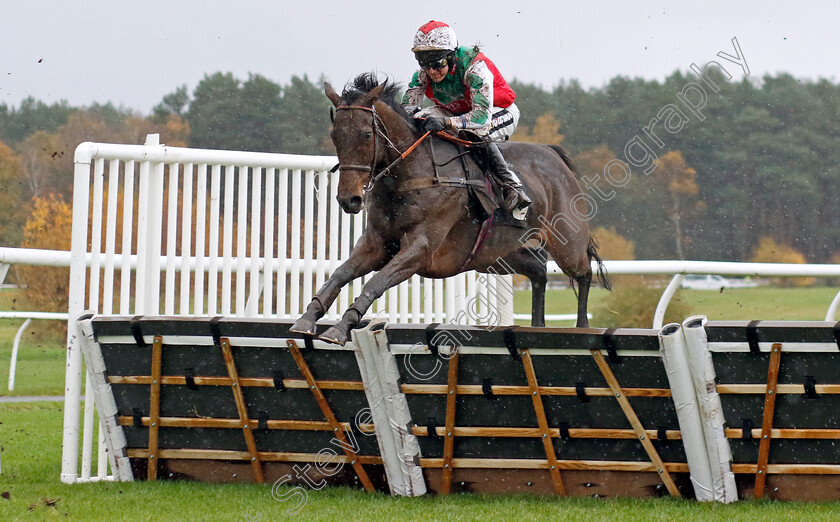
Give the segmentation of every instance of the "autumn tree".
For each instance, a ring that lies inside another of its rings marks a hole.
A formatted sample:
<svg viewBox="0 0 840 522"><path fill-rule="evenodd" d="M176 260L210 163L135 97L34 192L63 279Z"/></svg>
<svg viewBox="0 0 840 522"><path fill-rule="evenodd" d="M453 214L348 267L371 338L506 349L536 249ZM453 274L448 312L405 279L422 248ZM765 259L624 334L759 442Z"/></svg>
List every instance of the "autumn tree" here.
<svg viewBox="0 0 840 522"><path fill-rule="evenodd" d="M615 153L606 146L602 145L584 151L576 155L574 158L575 163L582 174L591 175L596 175L603 172L605 167L608 163L616 158Z"/></svg>
<svg viewBox="0 0 840 522"><path fill-rule="evenodd" d="M512 141L553 145L561 145L565 137L559 133L560 124L551 113L545 113L537 118L535 125L530 130L528 127L520 126L517 131L512 137Z"/></svg>
<svg viewBox="0 0 840 522"><path fill-rule="evenodd" d="M800 252L791 246L777 243L772 237L767 236L763 236L754 247L750 261L758 263L775 263L804 264L807 262L805 256ZM810 286L815 282L815 278L779 278L777 282L783 286Z"/></svg>
<svg viewBox="0 0 840 522"><path fill-rule="evenodd" d="M0 245L7 246L16 246L21 239L20 228L25 219L21 202L21 197L25 188L24 176L20 158L15 155L11 149L0 141L0 208L2 212L0 219Z"/></svg>
<svg viewBox="0 0 840 522"><path fill-rule="evenodd" d="M21 142L17 148L24 168L24 177L27 182L25 200L27 201L33 197L43 198L55 191L57 180L67 176L68 161L64 161L65 149L59 134L42 131L36 131Z"/></svg>
<svg viewBox="0 0 840 522"><path fill-rule="evenodd" d="M591 234L598 244L599 253L602 258L612 260L635 260L635 243L619 233L612 227L597 227L591 230Z"/></svg>
<svg viewBox="0 0 840 522"><path fill-rule="evenodd" d="M69 201L72 197L73 171L73 159L76 146L85 141L138 144L143 143L147 134L160 134L161 142L171 146L187 146L191 128L177 115L171 114L165 122L159 123L106 105L76 110L56 132L37 131L27 137L18 146L24 169L25 189L21 196L24 203L35 197L43 198L50 194L56 194Z"/></svg>
<svg viewBox="0 0 840 522"><path fill-rule="evenodd" d="M124 120L121 132L125 137L125 143L136 144L145 143L145 137L149 134L160 134L160 143L170 146L177 147L186 147L190 136L190 127L181 117L175 114L170 114L164 122L158 123L151 119L138 117L133 115L128 117Z"/></svg>
<svg viewBox="0 0 840 522"><path fill-rule="evenodd" d="M678 151L671 151L659 158L659 165L653 172L653 178L666 185L666 190L671 198L671 206L668 212L669 217L674 227L675 248L679 259L685 259L683 244L683 226L682 221L685 215L692 210L689 206L698 193L698 186L696 182L696 170L688 166L683 158L682 153ZM704 205L694 202L693 210L702 209Z"/></svg>
<svg viewBox="0 0 840 522"><path fill-rule="evenodd" d="M50 195L45 198L34 198L31 213L23 228L23 241L21 246L25 248L58 250L69 251L71 246L72 216L72 206L59 197ZM19 279L25 286L25 297L36 310L58 312L67 310L68 296L69 269L56 267L22 266L16 268Z"/></svg>

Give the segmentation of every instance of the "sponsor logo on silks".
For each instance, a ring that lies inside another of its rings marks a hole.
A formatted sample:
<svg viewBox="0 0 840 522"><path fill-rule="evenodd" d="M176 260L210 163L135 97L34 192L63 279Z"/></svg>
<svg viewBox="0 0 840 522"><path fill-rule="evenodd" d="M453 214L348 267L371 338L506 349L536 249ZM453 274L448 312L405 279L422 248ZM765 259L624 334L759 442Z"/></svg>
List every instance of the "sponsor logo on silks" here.
<svg viewBox="0 0 840 522"><path fill-rule="evenodd" d="M511 113L507 112L498 117L493 118L493 125L497 125L513 119L513 115Z"/></svg>
<svg viewBox="0 0 840 522"><path fill-rule="evenodd" d="M492 132L498 131L498 130L514 124L514 117L511 113L506 110L502 110L495 114L491 121L491 126Z"/></svg>

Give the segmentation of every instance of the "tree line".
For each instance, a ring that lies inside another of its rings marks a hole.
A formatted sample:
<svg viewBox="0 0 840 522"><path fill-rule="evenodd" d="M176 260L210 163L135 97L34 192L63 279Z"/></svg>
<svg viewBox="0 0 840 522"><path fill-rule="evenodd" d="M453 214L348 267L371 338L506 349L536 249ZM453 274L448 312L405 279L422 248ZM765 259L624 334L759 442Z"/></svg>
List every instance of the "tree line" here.
<svg viewBox="0 0 840 522"><path fill-rule="evenodd" d="M762 238L799 253L809 262L840 261L840 210L832 202L840 186L840 155L837 120L840 113L840 85L827 80L801 81L785 73L734 82L717 79L719 92L710 92L698 118L690 113L677 132L659 132L661 147L654 149L658 166L647 174L634 167L632 179L626 185L606 186L604 167L624 155L628 143L668 106L687 83L699 81L695 75L676 72L661 81L617 76L600 88L583 88L576 80L564 81L551 90L512 80L522 118L515 140L561 144L573 154L581 179L601 179L601 185L587 184L598 209L592 216L593 227L605 227L631 242L638 258L675 258L747 261L755 257ZM0 105L0 199L8 211L0 219L0 245L15 246L22 243L24 226L37 201L70 201L73 151L81 141L142 143L146 133L159 132L163 144L204 148L309 154L331 154L329 104L322 90L323 81L296 76L283 86L254 73L244 80L222 72L205 76L192 91L182 85L169 94L147 115L109 104L75 108L62 101L51 105L29 98L17 106Z"/></svg>

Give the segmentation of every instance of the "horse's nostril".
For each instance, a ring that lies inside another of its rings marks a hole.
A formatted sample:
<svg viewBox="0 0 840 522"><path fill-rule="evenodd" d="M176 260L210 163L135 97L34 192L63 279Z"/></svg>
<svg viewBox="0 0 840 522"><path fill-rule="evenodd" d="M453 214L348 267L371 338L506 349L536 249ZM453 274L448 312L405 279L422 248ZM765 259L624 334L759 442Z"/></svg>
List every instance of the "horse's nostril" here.
<svg viewBox="0 0 840 522"><path fill-rule="evenodd" d="M362 198L359 196L354 196L350 199L349 204L350 208L357 210L361 208L362 204Z"/></svg>

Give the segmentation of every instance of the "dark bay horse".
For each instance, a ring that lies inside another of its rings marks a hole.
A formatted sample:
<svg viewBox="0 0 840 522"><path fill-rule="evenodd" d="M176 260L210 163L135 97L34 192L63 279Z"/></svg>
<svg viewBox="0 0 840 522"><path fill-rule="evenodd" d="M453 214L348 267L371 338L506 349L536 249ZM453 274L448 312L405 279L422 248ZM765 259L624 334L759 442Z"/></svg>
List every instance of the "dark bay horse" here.
<svg viewBox="0 0 840 522"><path fill-rule="evenodd" d="M387 290L416 274L432 278L446 278L468 270L499 273L513 271L528 277L532 285L532 326L543 326L546 277L545 250L578 286L577 327L588 327L587 300L592 277L591 260L598 260L602 284L609 284L590 235L584 201L574 197L582 192L565 151L557 147L524 143L501 144L505 158L515 166L533 202L526 217L526 227L492 226L476 255L470 255L484 219L463 186L432 185L430 178L464 178L461 160L450 161L460 153L455 145L432 136L407 155L403 155L420 137L413 121L396 100L398 85L378 82L374 75L362 74L340 95L327 83L324 92L337 109L331 134L341 166L337 200L344 211L354 214L367 209L367 226L348 258L323 285L300 318L290 327L293 332L314 335L316 321L322 317L348 282L378 270L339 321L320 336L322 340L343 345L373 302ZM472 169L480 169L471 157L466 158ZM435 140L433 151L429 142Z"/></svg>

